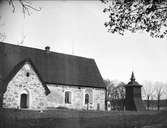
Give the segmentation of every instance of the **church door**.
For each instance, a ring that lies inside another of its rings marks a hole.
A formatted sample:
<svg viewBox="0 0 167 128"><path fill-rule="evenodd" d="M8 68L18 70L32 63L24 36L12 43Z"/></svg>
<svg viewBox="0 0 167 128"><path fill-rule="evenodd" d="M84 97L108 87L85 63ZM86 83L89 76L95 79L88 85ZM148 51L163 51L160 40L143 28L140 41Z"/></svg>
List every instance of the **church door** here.
<svg viewBox="0 0 167 128"><path fill-rule="evenodd" d="M27 108L29 106L27 104L28 98L27 94L21 94L21 98L20 107L23 108Z"/></svg>
<svg viewBox="0 0 167 128"><path fill-rule="evenodd" d="M100 104L98 102L97 106L97 110L100 110Z"/></svg>

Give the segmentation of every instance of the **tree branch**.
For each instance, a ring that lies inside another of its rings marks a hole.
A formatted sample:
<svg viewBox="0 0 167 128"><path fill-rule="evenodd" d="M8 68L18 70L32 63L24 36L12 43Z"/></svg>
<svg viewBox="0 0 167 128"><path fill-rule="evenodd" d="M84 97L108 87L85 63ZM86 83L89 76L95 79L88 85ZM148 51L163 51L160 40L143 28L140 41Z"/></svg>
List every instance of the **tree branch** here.
<svg viewBox="0 0 167 128"><path fill-rule="evenodd" d="M24 15L26 14L30 15L30 10L39 11L41 11L41 9L39 6L38 8L33 6L31 2L26 0L20 0L18 1L22 8L22 11ZM16 1L12 0L8 0L10 7L11 5L13 9L13 13L14 13L16 9L14 3Z"/></svg>

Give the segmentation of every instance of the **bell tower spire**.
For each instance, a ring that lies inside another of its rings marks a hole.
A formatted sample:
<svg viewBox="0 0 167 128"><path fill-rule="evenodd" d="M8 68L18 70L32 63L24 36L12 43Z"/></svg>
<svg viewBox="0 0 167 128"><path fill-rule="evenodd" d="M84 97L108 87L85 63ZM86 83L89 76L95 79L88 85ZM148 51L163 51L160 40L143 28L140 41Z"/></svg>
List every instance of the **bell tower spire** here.
<svg viewBox="0 0 167 128"><path fill-rule="evenodd" d="M132 72L130 80L132 81L136 81L135 80L134 72Z"/></svg>

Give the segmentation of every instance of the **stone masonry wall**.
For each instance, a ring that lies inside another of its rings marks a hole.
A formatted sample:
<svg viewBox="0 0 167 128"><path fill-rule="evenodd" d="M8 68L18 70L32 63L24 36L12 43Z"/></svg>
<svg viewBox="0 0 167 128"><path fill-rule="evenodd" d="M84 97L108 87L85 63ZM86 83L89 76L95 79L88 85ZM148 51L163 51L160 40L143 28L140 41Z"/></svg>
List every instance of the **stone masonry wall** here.
<svg viewBox="0 0 167 128"><path fill-rule="evenodd" d="M71 86L63 85L47 84L48 87L51 92L50 94L46 96L45 94L45 90L40 80L30 64L26 63L16 74L8 84L7 89L3 96L3 107L6 108L20 108L20 104L21 94L25 93L25 91L28 95L28 109L44 109L49 108L64 107L74 109L85 110L89 109L90 110L105 110L105 89L96 88ZM65 92L67 91L71 92L71 103L69 104L65 103ZM85 93L89 93L90 98L90 102L89 104L85 104ZM28 72L28 77L27 75Z"/></svg>
<svg viewBox="0 0 167 128"><path fill-rule="evenodd" d="M20 104L21 94L25 92L29 93L28 94L28 108L31 109L45 109L47 106L46 99L45 90L40 80L30 64L28 63L26 63L16 74L8 84L7 87L7 89L3 96L3 107L6 108L20 108Z"/></svg>
<svg viewBox="0 0 167 128"><path fill-rule="evenodd" d="M74 86L60 85L49 84L47 85L51 92L47 97L47 100L48 108L64 107L73 109L77 109L84 110L82 109L88 110L86 109L92 110L96 110L98 109L97 107L99 103L99 111L100 110L105 110L105 89L90 88L86 87L78 87ZM92 103L88 104L89 105L85 104L85 95L87 91L88 90L93 92L92 96ZM66 104L65 101L65 93L66 91L70 91L72 95L71 96L71 104Z"/></svg>

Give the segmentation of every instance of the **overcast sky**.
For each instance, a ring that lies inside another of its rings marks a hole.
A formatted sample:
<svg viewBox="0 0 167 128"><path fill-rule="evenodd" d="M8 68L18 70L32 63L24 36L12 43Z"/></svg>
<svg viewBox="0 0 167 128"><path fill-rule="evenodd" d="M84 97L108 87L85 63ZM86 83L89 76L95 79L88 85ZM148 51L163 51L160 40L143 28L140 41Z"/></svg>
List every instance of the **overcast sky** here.
<svg viewBox="0 0 167 128"><path fill-rule="evenodd" d="M134 71L136 78L139 83L145 80L158 81L167 82L167 38L162 39L158 39L152 38L147 34L142 32L135 34L128 33L124 36L108 33L104 25L106 15L102 13L103 7L102 3L95 1L49 1L33 1L34 6L41 7L43 8L40 12L32 11L31 16L26 16L25 19L19 8L17 5L16 11L13 15L12 10L7 3L2 5L0 12L2 17L0 23L0 31L6 33L7 37L4 41L9 43L16 44L22 40L24 35L25 35L24 43L21 45L43 49L48 45L50 46L52 51L86 57L95 59L103 78L112 80L116 79L124 82L128 82L130 78L131 72Z"/></svg>

